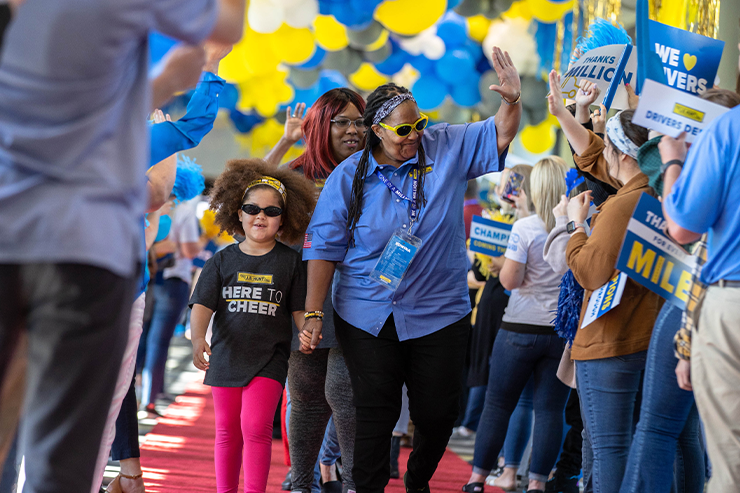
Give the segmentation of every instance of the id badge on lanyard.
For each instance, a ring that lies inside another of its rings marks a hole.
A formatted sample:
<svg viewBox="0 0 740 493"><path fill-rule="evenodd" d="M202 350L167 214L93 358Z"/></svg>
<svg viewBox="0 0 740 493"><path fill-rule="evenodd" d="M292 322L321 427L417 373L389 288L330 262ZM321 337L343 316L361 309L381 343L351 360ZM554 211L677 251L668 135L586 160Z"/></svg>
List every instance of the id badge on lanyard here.
<svg viewBox="0 0 740 493"><path fill-rule="evenodd" d="M412 198L407 197L377 169L376 174L383 183L399 198L410 203L410 222L408 230L400 228L393 233L371 273L370 278L387 288L395 292L412 262L422 245L422 240L410 233L418 214L417 205L418 169L414 169L413 175Z"/></svg>

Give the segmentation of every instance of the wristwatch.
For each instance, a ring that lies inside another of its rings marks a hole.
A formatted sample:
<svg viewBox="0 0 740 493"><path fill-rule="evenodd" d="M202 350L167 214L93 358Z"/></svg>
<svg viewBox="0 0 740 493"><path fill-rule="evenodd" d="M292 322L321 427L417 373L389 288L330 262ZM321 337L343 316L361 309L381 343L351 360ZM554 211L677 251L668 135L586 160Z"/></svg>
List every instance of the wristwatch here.
<svg viewBox="0 0 740 493"><path fill-rule="evenodd" d="M570 221L566 226L566 230L568 234L572 234L574 232L580 227L584 228L585 230L585 224L583 223L577 223L574 221Z"/></svg>
<svg viewBox="0 0 740 493"><path fill-rule="evenodd" d="M661 176L663 176L668 168L669 167L673 165L677 165L682 168L684 163L684 162L678 159L674 159L662 164L661 162L660 171Z"/></svg>

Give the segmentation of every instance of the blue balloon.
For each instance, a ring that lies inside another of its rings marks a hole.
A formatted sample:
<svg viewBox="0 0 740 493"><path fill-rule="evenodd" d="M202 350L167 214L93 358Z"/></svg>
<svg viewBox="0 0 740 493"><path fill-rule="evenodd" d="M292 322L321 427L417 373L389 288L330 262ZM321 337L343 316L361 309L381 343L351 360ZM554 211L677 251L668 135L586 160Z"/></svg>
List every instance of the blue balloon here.
<svg viewBox="0 0 740 493"><path fill-rule="evenodd" d="M355 11L373 14L376 8L384 0L350 0L349 4Z"/></svg>
<svg viewBox="0 0 740 493"><path fill-rule="evenodd" d="M477 64L480 60L480 59L485 58L485 54L484 54L482 46L471 39L467 38L463 46L473 57Z"/></svg>
<svg viewBox="0 0 740 493"><path fill-rule="evenodd" d="M338 71L334 70L322 70L320 73L320 78L317 84L319 91L319 96L328 91L335 88L348 87L347 79Z"/></svg>
<svg viewBox="0 0 740 493"><path fill-rule="evenodd" d="M475 78L471 81L467 81L464 83L452 85L451 95L454 102L460 106L467 107L473 106L478 103L481 99L478 83L478 79Z"/></svg>
<svg viewBox="0 0 740 493"><path fill-rule="evenodd" d="M464 0L448 0L447 3L447 7L448 11L452 10L453 9L459 5Z"/></svg>
<svg viewBox="0 0 740 493"><path fill-rule="evenodd" d="M309 60L296 66L300 68L309 69L314 68L320 65L326 53L326 51L317 45L315 48L315 52Z"/></svg>
<svg viewBox="0 0 740 493"><path fill-rule="evenodd" d="M423 55L418 55L413 57L410 61L411 65L422 74L422 76L429 74L430 75L434 75L435 69L435 61L431 60L427 58Z"/></svg>
<svg viewBox="0 0 740 493"><path fill-rule="evenodd" d="M465 19L455 12L448 12L443 15L442 20L438 25L437 30L437 35L444 41L447 49L463 45L468 38L467 33L467 27Z"/></svg>
<svg viewBox="0 0 740 493"><path fill-rule="evenodd" d="M419 108L424 109L433 109L442 104L447 93L447 86L436 77L430 75L419 78L412 87L412 92Z"/></svg>
<svg viewBox="0 0 740 493"><path fill-rule="evenodd" d="M490 62L486 57L482 57L477 63L476 67L476 71L480 74L482 74L486 72L492 68L492 66Z"/></svg>
<svg viewBox="0 0 740 493"><path fill-rule="evenodd" d="M385 75L393 75L400 71L409 60L409 55L404 51L401 48L395 47L391 55L382 62L375 64L375 68L381 73Z"/></svg>
<svg viewBox="0 0 740 493"><path fill-rule="evenodd" d="M229 110L234 110L238 101L239 95L238 89L234 84L226 83L223 90L218 97L218 102L219 108L223 108Z"/></svg>
<svg viewBox="0 0 740 493"><path fill-rule="evenodd" d="M150 68L157 64L166 54L173 47L178 44L178 40L167 36L158 32L152 31L149 35L149 40Z"/></svg>
<svg viewBox="0 0 740 493"><path fill-rule="evenodd" d="M294 106L298 103L304 103L309 107L314 104L316 100L320 97L323 92L320 87L320 81L308 88L302 89L294 87L294 98L290 104Z"/></svg>
<svg viewBox="0 0 740 493"><path fill-rule="evenodd" d="M241 133L247 133L251 131L253 127L265 120L258 115L253 113L244 114L237 110L233 110L228 113L230 118L237 130Z"/></svg>
<svg viewBox="0 0 740 493"><path fill-rule="evenodd" d="M351 5L335 4L332 7L332 14L338 22L352 29L359 30L368 27L373 20L373 12L365 10L359 11L352 8Z"/></svg>
<svg viewBox="0 0 740 493"><path fill-rule="evenodd" d="M452 50L448 50L442 58L437 63L435 69L437 76L442 80L450 84L454 84L465 81L474 77L477 81L478 75L475 70L476 63L474 59L466 49L462 48L457 48Z"/></svg>

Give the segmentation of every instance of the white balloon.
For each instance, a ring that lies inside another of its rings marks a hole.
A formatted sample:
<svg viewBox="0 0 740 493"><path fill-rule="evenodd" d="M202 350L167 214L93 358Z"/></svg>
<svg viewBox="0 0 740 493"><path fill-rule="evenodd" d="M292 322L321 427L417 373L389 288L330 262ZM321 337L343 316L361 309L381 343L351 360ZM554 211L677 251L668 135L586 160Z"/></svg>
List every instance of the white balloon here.
<svg viewBox="0 0 740 493"><path fill-rule="evenodd" d="M423 53L425 57L431 60L439 60L444 55L446 51L446 47L444 42L439 36L434 36L429 39L424 46Z"/></svg>
<svg viewBox="0 0 740 493"><path fill-rule="evenodd" d="M303 0L268 0L274 5L288 9L289 8L294 8L298 6L299 4L303 2Z"/></svg>
<svg viewBox="0 0 740 493"><path fill-rule="evenodd" d="M498 20L491 23L488 33L482 44L483 49L487 58L492 62L492 50L495 45L508 53L521 76L530 75L536 75L538 60L535 38L528 32L529 22L523 19L517 18L515 19Z"/></svg>
<svg viewBox="0 0 740 493"><path fill-rule="evenodd" d="M297 29L310 27L319 12L319 7L318 0L300 0L300 2L285 10L285 22L290 26Z"/></svg>
<svg viewBox="0 0 740 493"><path fill-rule="evenodd" d="M284 20L284 8L280 7L268 0L251 0L249 6L247 16L249 27L256 32L266 34L274 33L282 24Z"/></svg>

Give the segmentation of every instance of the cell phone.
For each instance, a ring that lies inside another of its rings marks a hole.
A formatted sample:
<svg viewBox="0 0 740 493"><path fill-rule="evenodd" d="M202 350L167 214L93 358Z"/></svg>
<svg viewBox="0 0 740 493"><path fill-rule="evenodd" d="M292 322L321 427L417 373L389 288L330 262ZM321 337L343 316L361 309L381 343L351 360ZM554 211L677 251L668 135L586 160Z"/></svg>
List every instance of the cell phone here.
<svg viewBox="0 0 740 493"><path fill-rule="evenodd" d="M515 204L515 199L519 196L524 180L524 176L520 174L515 172L511 172L508 179L507 183L505 185L501 198L507 202L511 204Z"/></svg>

